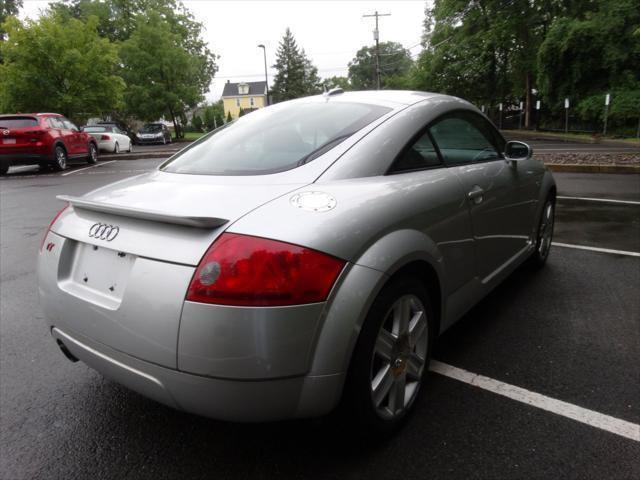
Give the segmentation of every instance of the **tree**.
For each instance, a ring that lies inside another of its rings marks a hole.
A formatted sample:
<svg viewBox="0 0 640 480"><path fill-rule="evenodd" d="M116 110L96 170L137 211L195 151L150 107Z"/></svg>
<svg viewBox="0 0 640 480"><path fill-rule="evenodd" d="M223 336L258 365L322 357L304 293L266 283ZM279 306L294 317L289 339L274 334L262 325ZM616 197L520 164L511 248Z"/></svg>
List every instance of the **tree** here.
<svg viewBox="0 0 640 480"><path fill-rule="evenodd" d="M562 109L562 102L565 97L572 98L576 102L587 102L579 109L585 117L593 117L594 107L602 111L604 106L603 94L616 89L615 98L637 98L637 93L631 93L640 91L640 36L634 34L640 23L640 11L635 0L597 0L591 4L591 8L578 15L563 15L554 20L538 52L538 80L541 91L550 104ZM612 102L612 115L615 110Z"/></svg>
<svg viewBox="0 0 640 480"><path fill-rule="evenodd" d="M202 118L198 115L194 115L191 122L192 126L195 131L202 132L203 130L203 122Z"/></svg>
<svg viewBox="0 0 640 480"><path fill-rule="evenodd" d="M9 16L17 16L19 10L22 6L22 0L3 0L0 4L0 42L4 41L6 33L2 26ZM2 56L0 52L0 65L3 61Z"/></svg>
<svg viewBox="0 0 640 480"><path fill-rule="evenodd" d="M403 47L400 43L394 42L383 42L379 44L381 79L381 88L389 87L389 79L393 77L398 77L406 75L412 66L413 62L409 51ZM361 90L376 89L376 50L375 46L364 46L357 52L355 57L349 64L349 80L354 89Z"/></svg>
<svg viewBox="0 0 640 480"><path fill-rule="evenodd" d="M352 90L352 88L348 78L341 76L333 76L322 80L321 84L324 91L332 90L330 89L334 88L341 88L345 91Z"/></svg>
<svg viewBox="0 0 640 480"><path fill-rule="evenodd" d="M107 112L121 105L124 82L115 72L119 62L116 47L97 33L98 21L97 17L89 17L86 23L49 13L34 21L28 20L23 23L13 16L4 24L9 38L0 44L0 51L4 58L4 64L0 65L0 111L55 111L70 117L80 117Z"/></svg>
<svg viewBox="0 0 640 480"><path fill-rule="evenodd" d="M222 125L224 117L224 111L223 106L221 101L214 104L206 106L203 111L204 119L204 125L208 132Z"/></svg>
<svg viewBox="0 0 640 480"><path fill-rule="evenodd" d="M228 123L233 121L231 114L231 113L229 110L227 113L226 122L224 123Z"/></svg>
<svg viewBox="0 0 640 480"><path fill-rule="evenodd" d="M308 95L319 93L321 91L320 80L317 74L317 69L307 57L304 51L299 48L291 31L287 28L276 54L277 58L274 67L277 71L271 91L273 97L276 102L288 100Z"/></svg>
<svg viewBox="0 0 640 480"><path fill-rule="evenodd" d="M182 137L180 119L186 110L194 107L202 100L217 69L214 56L205 48L192 41L191 35L174 33L172 24L159 13L153 11L147 14L138 14L135 29L129 38L123 42L120 51L122 65L121 74L127 85L125 93L125 102L129 111L142 119L151 121L167 114L172 119L177 137Z"/></svg>
<svg viewBox="0 0 640 480"><path fill-rule="evenodd" d="M498 103L525 100L525 124L529 125L529 115L533 102L531 93L535 86L537 60L536 54L552 20L560 12L577 10L594 0L578 2L567 0L487 0L468 2L457 0L435 0L432 8L427 8L423 41L424 49L412 74L414 85L418 88L448 93L493 106Z"/></svg>

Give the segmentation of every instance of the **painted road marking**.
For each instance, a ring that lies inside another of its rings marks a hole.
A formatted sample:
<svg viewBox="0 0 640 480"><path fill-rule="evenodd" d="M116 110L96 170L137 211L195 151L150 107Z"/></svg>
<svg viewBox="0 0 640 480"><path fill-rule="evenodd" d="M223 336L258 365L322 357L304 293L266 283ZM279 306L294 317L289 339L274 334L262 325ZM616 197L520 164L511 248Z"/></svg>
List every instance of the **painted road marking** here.
<svg viewBox="0 0 640 480"><path fill-rule="evenodd" d="M624 200L620 200L601 198L581 197L561 196L557 196L556 199L569 200L589 201L593 202L614 203L623 204L636 205L640 205L640 201Z"/></svg>
<svg viewBox="0 0 640 480"><path fill-rule="evenodd" d="M431 360L429 369L434 372L511 399L579 422L632 440L640 443L640 425L623 420L559 400L487 377L470 372L466 370L433 360Z"/></svg>
<svg viewBox="0 0 640 480"><path fill-rule="evenodd" d="M75 170L65 173L64 173L60 176L66 176L80 172L85 170L94 168L102 166L111 163L115 162L117 160L113 160L109 161L103 162L93 165Z"/></svg>
<svg viewBox="0 0 640 480"><path fill-rule="evenodd" d="M636 257L640 257L640 253L638 252L626 251L595 247L577 245L561 243L556 242L552 242L552 245L557 247L577 249L598 252L602 253L606 253Z"/></svg>

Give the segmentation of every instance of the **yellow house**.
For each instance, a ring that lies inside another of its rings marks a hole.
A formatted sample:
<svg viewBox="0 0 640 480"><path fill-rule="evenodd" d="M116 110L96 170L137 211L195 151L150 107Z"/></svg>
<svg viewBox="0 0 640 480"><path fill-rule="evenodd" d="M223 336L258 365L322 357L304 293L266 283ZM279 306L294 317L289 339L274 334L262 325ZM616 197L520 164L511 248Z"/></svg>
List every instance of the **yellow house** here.
<svg viewBox="0 0 640 480"><path fill-rule="evenodd" d="M266 106L267 90L267 85L265 81L232 83L228 80L223 89L222 97L225 119L230 111L232 119L238 118L241 109L247 112Z"/></svg>

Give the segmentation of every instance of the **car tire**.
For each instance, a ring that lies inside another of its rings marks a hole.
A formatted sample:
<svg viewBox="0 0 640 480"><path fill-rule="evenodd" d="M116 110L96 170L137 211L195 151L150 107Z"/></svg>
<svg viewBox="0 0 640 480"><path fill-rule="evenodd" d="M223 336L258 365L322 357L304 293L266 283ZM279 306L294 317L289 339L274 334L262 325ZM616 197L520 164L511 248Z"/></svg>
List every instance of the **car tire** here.
<svg viewBox="0 0 640 480"><path fill-rule="evenodd" d="M98 150L97 146L93 143L89 143L89 151L87 159L88 164L96 164L98 161Z"/></svg>
<svg viewBox="0 0 640 480"><path fill-rule="evenodd" d="M527 265L535 269L542 268L546 263L552 243L553 235L555 212L555 200L553 196L549 196L546 200L542 210L536 233L535 249L527 261Z"/></svg>
<svg viewBox="0 0 640 480"><path fill-rule="evenodd" d="M392 279L379 294L373 303L365 320L354 351L345 387L342 409L357 425L357 431L366 434L390 434L401 426L415 404L427 371L434 335L435 320L428 292L423 283L413 276L403 276Z"/></svg>
<svg viewBox="0 0 640 480"><path fill-rule="evenodd" d="M7 174L9 169L9 165L0 164L0 175L5 175Z"/></svg>
<svg viewBox="0 0 640 480"><path fill-rule="evenodd" d="M67 153L65 149L61 145L57 145L54 149L53 168L58 171L64 171L67 167Z"/></svg>
<svg viewBox="0 0 640 480"><path fill-rule="evenodd" d="M114 146L114 150L113 152L114 154L118 154L120 151L119 145L118 142L115 142Z"/></svg>

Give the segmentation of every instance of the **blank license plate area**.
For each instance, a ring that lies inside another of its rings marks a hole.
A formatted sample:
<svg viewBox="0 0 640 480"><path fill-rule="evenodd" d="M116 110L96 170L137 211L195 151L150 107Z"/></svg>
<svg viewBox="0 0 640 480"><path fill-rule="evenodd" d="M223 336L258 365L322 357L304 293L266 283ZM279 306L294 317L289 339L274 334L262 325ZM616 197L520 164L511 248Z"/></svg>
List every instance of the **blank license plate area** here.
<svg viewBox="0 0 640 480"><path fill-rule="evenodd" d="M104 296L120 300L124 292L128 278L136 257L130 254L106 248L83 243L78 243L75 258L73 263L72 282L79 286Z"/></svg>
<svg viewBox="0 0 640 480"><path fill-rule="evenodd" d="M16 139L14 138L2 138L2 144L9 145L17 144L16 143Z"/></svg>

